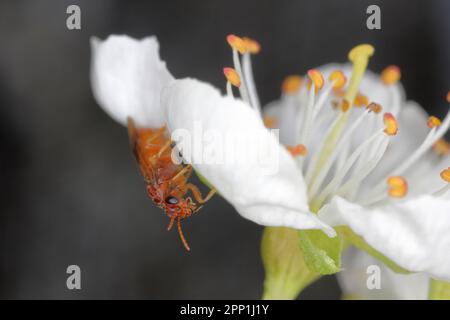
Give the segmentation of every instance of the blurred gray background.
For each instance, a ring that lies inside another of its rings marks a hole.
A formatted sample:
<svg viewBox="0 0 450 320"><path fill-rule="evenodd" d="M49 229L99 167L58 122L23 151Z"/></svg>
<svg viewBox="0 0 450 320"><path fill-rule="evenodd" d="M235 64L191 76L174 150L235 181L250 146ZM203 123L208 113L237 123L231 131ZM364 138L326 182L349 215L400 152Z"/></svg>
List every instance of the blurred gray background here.
<svg viewBox="0 0 450 320"><path fill-rule="evenodd" d="M184 222L184 230L193 250L185 253L176 232L166 232L168 219L146 196L144 185L128 146L126 130L107 117L93 101L89 82L90 36L95 35L103 38L112 33L124 33L137 37L156 34L161 42L161 54L175 77L193 76L223 87L222 67L231 64L231 54L224 37L229 33L252 36L261 42L263 50L254 60L255 78L264 103L279 96L279 86L284 76L332 61L345 61L348 50L357 43L368 42L375 45L376 53L369 67L380 72L384 66L394 63L402 68L404 84L409 98L417 100L431 112L441 117L448 107L443 101L450 84L449 60L450 0L345 1L322 0L272 1L266 0L244 1L116 1L43 1L2 0L0 4L0 131L1 150L0 163L0 298L70 299L74 298L217 299L258 299L262 291L263 271L259 251L262 228L240 217L223 199L216 197L207 204L200 214ZM333 299L341 297L334 277L326 277L305 290L301 299ZM75 263L82 268L82 291L66 290L66 267ZM66 9L69 4L80 5L82 13L82 31L71 31L66 28ZM381 7L382 30L366 30L366 7L375 3Z"/></svg>

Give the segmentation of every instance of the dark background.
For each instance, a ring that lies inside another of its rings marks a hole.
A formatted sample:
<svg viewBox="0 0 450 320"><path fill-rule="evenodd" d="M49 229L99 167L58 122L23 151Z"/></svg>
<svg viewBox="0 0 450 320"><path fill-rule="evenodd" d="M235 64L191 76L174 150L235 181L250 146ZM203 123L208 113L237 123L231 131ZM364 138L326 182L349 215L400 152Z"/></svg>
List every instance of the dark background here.
<svg viewBox="0 0 450 320"><path fill-rule="evenodd" d="M112 33L124 33L137 37L156 34L161 42L161 54L175 77L193 76L223 87L222 67L231 64L231 54L224 37L229 33L254 37L262 43L263 51L254 60L255 77L263 103L278 97L280 83L284 76L332 61L345 61L348 49L362 42L372 43L377 49L369 67L376 71L393 62L402 68L404 84L409 98L417 100L429 111L441 117L448 107L443 101L450 84L449 60L450 48L450 0L398 1L312 1L231 1L92 1L12 1L0 2L0 179L0 298L183 298L248 299L259 298L262 292L263 270L260 259L259 246L262 228L240 217L223 199L216 197L196 216L185 222L184 229L193 251L186 254L175 232L166 232L168 219L147 198L143 183L128 147L125 129L108 118L93 100L88 76L90 56L89 37L95 35L103 38ZM301 298L339 299L339 290L334 277L326 277L305 290ZM67 291L65 269L72 263L82 268L82 291ZM82 14L82 31L69 31L66 27L66 9L69 4L79 4ZM381 8L382 30L366 30L366 7L377 3Z"/></svg>

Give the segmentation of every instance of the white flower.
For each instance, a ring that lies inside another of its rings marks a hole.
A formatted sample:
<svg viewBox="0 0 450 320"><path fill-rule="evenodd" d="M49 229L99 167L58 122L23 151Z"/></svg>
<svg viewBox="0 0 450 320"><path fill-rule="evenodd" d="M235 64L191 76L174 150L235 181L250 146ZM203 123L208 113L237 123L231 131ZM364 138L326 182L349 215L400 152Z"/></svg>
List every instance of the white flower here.
<svg viewBox="0 0 450 320"><path fill-rule="evenodd" d="M429 277L424 274L399 274L394 272L381 262L364 252L352 248L343 254L342 259L343 271L337 274L338 281L343 292L344 298L368 300L374 300L378 299L389 300L426 300L428 296L430 281ZM379 288L373 287L373 278L380 283ZM374 265L379 268L372 269Z"/></svg>
<svg viewBox="0 0 450 320"><path fill-rule="evenodd" d="M441 139L450 125L450 115L441 122L434 118L428 120L431 128L427 128L427 118L424 111L414 103L405 101L403 91L397 81L400 75L398 68L390 67L380 77L364 70L374 49L367 44L354 48L349 55L354 67L332 65L309 71L310 85L296 77L288 79L281 100L267 107L266 116L273 117L281 131L281 142L290 146L291 156L281 144L277 146L279 170L271 175L264 175L258 162L213 164L192 162L194 166L243 217L267 226L285 226L300 229L322 229L331 237L336 233L330 226L347 225L370 245L405 269L417 272L423 272L440 279L450 280L450 223L449 170L438 174L448 166L448 157L438 156L432 150L433 144L439 151L446 151L448 147ZM234 70L226 67L227 95L223 96L211 85L192 79L169 81L158 72L149 74L153 87L145 87L155 95L149 98L152 102L159 94L158 89L162 87L161 107L169 130L185 129L192 133L194 146L205 143L194 131L195 122L200 122L204 128L213 128L222 132L249 130L259 133L268 144L273 143L273 135L267 134L251 71L250 54L258 51L258 46L252 40L229 36L228 41L233 49ZM120 120L127 114L137 117L139 113L131 109L127 112L112 100L100 105ZM151 119L155 108L149 108L149 114L142 115L142 125L153 126ZM102 79L108 68L105 64L105 69L94 69L94 79ZM232 85L238 86L242 100L233 97ZM124 91L125 95L143 96L137 91ZM119 93L106 90L102 94L113 97ZM117 70L117 62L110 60L112 70ZM110 90L122 90L116 86L111 86ZM159 63L159 57L154 55L155 63ZM94 91L101 85L93 85ZM224 149L225 154L232 150ZM345 78L349 79L347 87Z"/></svg>

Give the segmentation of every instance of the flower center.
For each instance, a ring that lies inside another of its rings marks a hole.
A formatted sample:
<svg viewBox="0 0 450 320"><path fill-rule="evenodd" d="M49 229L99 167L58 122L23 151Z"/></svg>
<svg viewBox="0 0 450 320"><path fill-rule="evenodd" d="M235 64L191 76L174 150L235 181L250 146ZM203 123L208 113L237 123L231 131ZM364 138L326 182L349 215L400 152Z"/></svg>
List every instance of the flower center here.
<svg viewBox="0 0 450 320"><path fill-rule="evenodd" d="M361 193L361 188L377 167L386 154L392 138L397 134L399 127L395 115L399 114L402 101L396 86L401 76L400 69L396 66L389 66L380 75L381 80L390 96L391 102L389 112L381 113L383 106L376 102L371 102L367 96L360 93L359 89L370 58L375 51L371 45L365 44L354 47L347 56L353 66L348 86L345 74L339 70L331 71L326 82L320 70L312 69L307 72L307 82L300 75L291 75L282 82L283 102L296 105L296 145L287 147L304 174L308 189L311 211L316 212L335 194L365 205L372 205L381 201L406 197L409 189L409 183L403 175L415 165L415 170L421 165L416 163L432 148L438 156L447 156L450 152L450 145L442 139L450 125L450 111L443 121L434 116L429 117L427 124L430 130L424 140L412 153L405 155L385 173L371 178L370 189ZM228 35L227 40L232 49L234 68L223 68L227 81L227 95L233 96L233 86L238 88L241 97L261 116L261 108L253 78L250 55L258 53L261 47L257 42L251 39ZM441 178L447 183L440 189L431 193L440 196L450 189L450 168L441 172ZM268 128L277 125L277 119L265 118ZM450 103L450 91L446 98ZM334 107L327 110L326 105Z"/></svg>

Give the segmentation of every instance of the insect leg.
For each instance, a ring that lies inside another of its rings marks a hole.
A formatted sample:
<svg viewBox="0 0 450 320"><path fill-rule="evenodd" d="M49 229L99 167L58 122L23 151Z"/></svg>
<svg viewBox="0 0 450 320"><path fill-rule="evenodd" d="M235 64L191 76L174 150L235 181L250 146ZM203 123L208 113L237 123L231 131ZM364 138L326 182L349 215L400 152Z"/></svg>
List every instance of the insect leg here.
<svg viewBox="0 0 450 320"><path fill-rule="evenodd" d="M216 193L216 189L214 188L213 187L205 198L202 198L201 192L200 191L196 186L190 183L189 182L186 186L188 190L190 190L195 199L198 203L202 204L206 202L211 199L212 196Z"/></svg>
<svg viewBox="0 0 450 320"><path fill-rule="evenodd" d="M193 169L191 165L186 165L183 169L178 172L171 180L174 181L181 176L185 174L188 174L184 177L186 177L191 174Z"/></svg>
<svg viewBox="0 0 450 320"><path fill-rule="evenodd" d="M161 157L161 156L164 152L165 151L171 146L172 142L170 139L163 145L163 146L159 151L157 155L158 158Z"/></svg>

